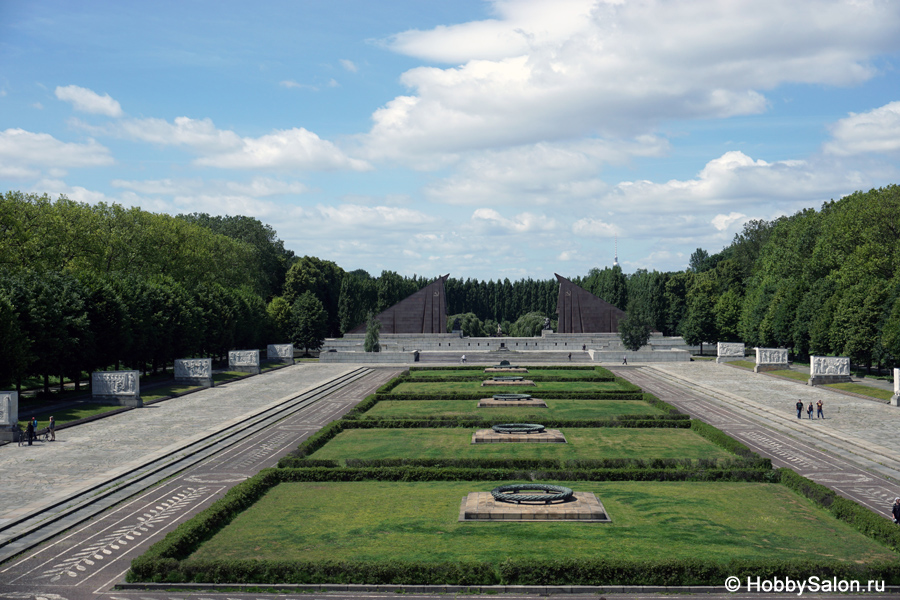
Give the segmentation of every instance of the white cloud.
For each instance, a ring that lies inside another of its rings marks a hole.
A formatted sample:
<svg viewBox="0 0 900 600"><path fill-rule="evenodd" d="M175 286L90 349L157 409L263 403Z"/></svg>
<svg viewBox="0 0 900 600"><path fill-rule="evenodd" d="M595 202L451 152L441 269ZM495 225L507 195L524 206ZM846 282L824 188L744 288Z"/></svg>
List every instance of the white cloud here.
<svg viewBox="0 0 900 600"><path fill-rule="evenodd" d="M595 237L608 238L613 237L622 233L619 227L613 224L605 222L601 219L587 218L583 218L576 221L572 227L572 232L576 235L584 237Z"/></svg>
<svg viewBox="0 0 900 600"><path fill-rule="evenodd" d="M364 161L348 157L332 143L303 128L295 128L288 130L283 130L257 138L243 138L239 149L232 152L209 155L196 160L195 164L223 168L234 168L249 169L262 168L289 169L293 168L320 171L325 170L348 169L360 171L372 168Z"/></svg>
<svg viewBox="0 0 900 600"><path fill-rule="evenodd" d="M488 208L479 208L474 211L470 222L475 229L480 231L518 234L553 231L558 229L559 225L555 220L544 215L538 215L527 212L521 213L510 219L503 217L498 211Z"/></svg>
<svg viewBox="0 0 900 600"><path fill-rule="evenodd" d="M403 74L402 81L412 92L395 98L373 113L373 127L361 140L371 159L420 159L423 153L463 151L593 135L617 138L646 134L666 119L717 118L763 112L768 106L763 93L785 83L852 85L864 81L877 72L868 61L876 55L897 48L896 32L900 27L900 3L841 0L801 3L770 0L701 1L678 3L655 0L548 3L531 0L494 1L495 19L427 30L402 32L387 42L394 50L420 58L445 61L458 65L452 68L418 67Z"/></svg>
<svg viewBox="0 0 900 600"><path fill-rule="evenodd" d="M722 214L716 215L711 222L714 227L719 231L725 231L732 225L738 222L742 222L747 220L747 217L744 213L732 212L728 215Z"/></svg>
<svg viewBox="0 0 900 600"><path fill-rule="evenodd" d="M114 164L114 160L107 148L91 139L84 143L73 143L63 142L46 133L35 133L19 129L8 129L0 133L0 163L4 172L14 176L23 177L34 174L36 166L51 169L98 167Z"/></svg>
<svg viewBox="0 0 900 600"><path fill-rule="evenodd" d="M120 104L106 93L102 96L91 90L74 85L67 86L58 86L55 90L55 94L58 99L72 104L75 110L93 114L99 114L117 118L123 114Z"/></svg>
<svg viewBox="0 0 900 600"><path fill-rule="evenodd" d="M247 182L223 181L212 180L207 182L199 178L175 180L171 179L130 181L118 179L112 181L111 185L116 188L125 189L144 195L167 195L183 197L187 194L201 193L205 195L212 195L217 194L255 198L286 195L297 195L309 192L307 186L299 182L284 181L261 177L257 177Z"/></svg>
<svg viewBox="0 0 900 600"><path fill-rule="evenodd" d="M340 59L339 61L342 67L349 72L355 73L358 71L358 67L355 65L353 61L346 59Z"/></svg>
<svg viewBox="0 0 900 600"><path fill-rule="evenodd" d="M830 128L833 140L825 144L825 152L833 155L844 156L866 153L894 153L900 150L900 101L896 101L862 114L850 113L850 116L837 122Z"/></svg>
<svg viewBox="0 0 900 600"><path fill-rule="evenodd" d="M188 117L177 117L171 123L163 119L153 118L124 120L110 125L98 127L80 122L73 123L78 127L96 133L104 133L165 146L186 146L202 156L193 161L196 165L229 169L294 169L316 171L347 169L361 171L372 168L367 162L349 157L332 143L303 128L281 130L256 138L242 137L232 131L217 129L211 119L192 119Z"/></svg>

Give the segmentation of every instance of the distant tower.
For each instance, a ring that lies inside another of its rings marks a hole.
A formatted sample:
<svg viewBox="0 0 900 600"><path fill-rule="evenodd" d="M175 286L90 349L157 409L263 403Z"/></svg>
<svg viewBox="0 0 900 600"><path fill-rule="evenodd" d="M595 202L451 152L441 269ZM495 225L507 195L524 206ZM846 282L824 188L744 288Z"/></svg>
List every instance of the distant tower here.
<svg viewBox="0 0 900 600"><path fill-rule="evenodd" d="M617 254L617 234L615 237L615 254L613 266L619 266L619 264Z"/></svg>

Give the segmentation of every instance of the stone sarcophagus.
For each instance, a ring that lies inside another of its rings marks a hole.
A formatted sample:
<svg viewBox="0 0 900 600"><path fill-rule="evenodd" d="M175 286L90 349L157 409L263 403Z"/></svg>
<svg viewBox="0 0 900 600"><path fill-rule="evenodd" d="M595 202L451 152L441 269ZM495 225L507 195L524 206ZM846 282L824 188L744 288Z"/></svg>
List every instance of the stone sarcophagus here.
<svg viewBox="0 0 900 600"><path fill-rule="evenodd" d="M133 371L92 372L91 381L92 399L96 401L120 404L125 406L138 407L143 406L140 394L140 388L139 371Z"/></svg>
<svg viewBox="0 0 900 600"><path fill-rule="evenodd" d="M212 362L212 358L203 358L201 359L177 359L174 363L174 374L176 383L180 383L205 386L208 387L213 387Z"/></svg>
<svg viewBox="0 0 900 600"><path fill-rule="evenodd" d="M267 346L267 360L271 362L279 362L289 364L294 364L294 349L292 344L279 344L271 345L271 344Z"/></svg>
<svg viewBox="0 0 900 600"><path fill-rule="evenodd" d="M717 363L736 360L743 360L745 355L745 343L731 343L719 342L717 345Z"/></svg>
<svg viewBox="0 0 900 600"><path fill-rule="evenodd" d="M832 357L810 356L810 377L808 381L808 385L818 385L836 383L850 382L850 359L847 357Z"/></svg>
<svg viewBox="0 0 900 600"><path fill-rule="evenodd" d="M784 369L789 368L788 355L788 350L781 348L755 348L756 354L756 365L753 372L760 372Z"/></svg>
<svg viewBox="0 0 900 600"><path fill-rule="evenodd" d="M18 425L18 393L15 391L0 391L0 441L17 441Z"/></svg>
<svg viewBox="0 0 900 600"><path fill-rule="evenodd" d="M237 351L230 351L228 355L229 365L229 371L247 372L256 374L260 374L260 363L259 350L239 350Z"/></svg>

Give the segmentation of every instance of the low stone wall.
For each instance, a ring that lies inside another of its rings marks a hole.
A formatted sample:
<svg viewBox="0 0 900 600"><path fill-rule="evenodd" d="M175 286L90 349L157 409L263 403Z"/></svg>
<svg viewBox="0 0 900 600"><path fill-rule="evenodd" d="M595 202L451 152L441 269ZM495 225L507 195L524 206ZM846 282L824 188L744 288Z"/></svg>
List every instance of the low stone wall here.
<svg viewBox="0 0 900 600"><path fill-rule="evenodd" d="M359 352L321 352L319 356L319 362L338 363L359 363L363 364L378 363L401 364L412 364L416 362L416 352L379 352L375 353Z"/></svg>
<svg viewBox="0 0 900 600"><path fill-rule="evenodd" d="M600 363L611 363L622 364L623 357L627 357L628 362L688 362L692 359L690 353L684 350L671 350L649 351L643 350L634 352L630 351L615 352L611 351L594 351L589 351L592 361Z"/></svg>

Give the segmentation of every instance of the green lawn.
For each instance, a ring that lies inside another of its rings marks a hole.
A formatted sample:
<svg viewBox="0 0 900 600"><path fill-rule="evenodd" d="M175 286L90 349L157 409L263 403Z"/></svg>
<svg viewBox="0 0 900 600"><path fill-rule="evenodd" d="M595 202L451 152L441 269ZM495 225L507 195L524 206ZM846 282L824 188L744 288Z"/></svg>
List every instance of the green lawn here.
<svg viewBox="0 0 900 600"><path fill-rule="evenodd" d="M855 562L897 559L895 554L780 485L744 483L559 482L580 492L594 492L604 505L613 523L486 523L457 521L462 498L470 492L489 491L502 482L350 483L281 483L196 551L191 558L202 559L319 560L342 561L489 561L499 564L506 558L616 558L624 556L653 560L693 558L723 562L735 558L837 560Z"/></svg>
<svg viewBox="0 0 900 600"><path fill-rule="evenodd" d="M756 365L755 361L741 360L735 361L728 361L728 364L747 369L753 370Z"/></svg>
<svg viewBox="0 0 900 600"><path fill-rule="evenodd" d="M839 383L835 384L829 384L824 387L832 388L867 396L886 401L890 400L893 394L892 390L886 390L863 385L855 383Z"/></svg>
<svg viewBox="0 0 900 600"><path fill-rule="evenodd" d="M455 393L483 393L487 396L497 393L526 393L536 395L541 392L563 391L582 392L596 392L619 391L625 389L617 382L535 382L534 386L526 385L482 386L480 381L470 382L402 382L389 393L404 394L413 394L417 393L428 394Z"/></svg>
<svg viewBox="0 0 900 600"><path fill-rule="evenodd" d="M426 417L470 417L501 418L510 420L527 421L526 415L537 415L533 418L572 419L600 419L609 418L619 415L657 415L665 413L642 401L598 400L561 400L545 399L548 408L520 407L505 407L477 408L478 400L421 401L407 400L384 400L379 402L370 410L363 414L363 418L387 418L391 419L408 418L414 419Z"/></svg>
<svg viewBox="0 0 900 600"><path fill-rule="evenodd" d="M779 370L766 372L769 374L776 375L804 382L807 382L809 379L809 372L800 372L786 369L784 370Z"/></svg>
<svg viewBox="0 0 900 600"><path fill-rule="evenodd" d="M145 402L171 396L175 394L198 388L201 386L188 385L186 384L177 384L173 383L165 386L155 387L150 390L141 393L141 398Z"/></svg>
<svg viewBox="0 0 900 600"><path fill-rule="evenodd" d="M38 428L41 429L47 427L49 423L49 416L53 416L58 426L64 423L77 420L123 408L123 406L86 402L74 406L63 409L59 409L48 412L44 418L38 418ZM18 421L23 431L31 419Z"/></svg>
<svg viewBox="0 0 900 600"><path fill-rule="evenodd" d="M571 428L561 429L568 443L513 443L471 444L472 434L478 429L470 428L419 428L413 429L350 429L342 432L310 456L314 459L325 459L450 458L543 458L547 459L648 458L734 458L734 456L687 429Z"/></svg>
<svg viewBox="0 0 900 600"><path fill-rule="evenodd" d="M414 378L429 377L469 377L485 379L495 376L505 376L503 375L530 377L540 376L574 378L588 378L600 375L599 371L595 369L551 369L529 368L528 373L484 373L485 367L480 366L469 369L441 369L418 371L420 370L410 370L410 376ZM515 365L522 367L526 365ZM604 374L608 374L604 369Z"/></svg>

